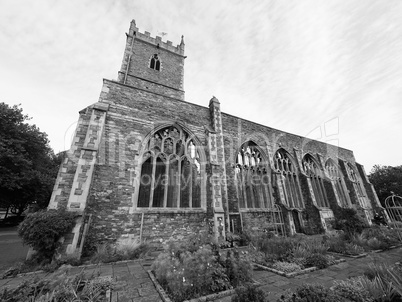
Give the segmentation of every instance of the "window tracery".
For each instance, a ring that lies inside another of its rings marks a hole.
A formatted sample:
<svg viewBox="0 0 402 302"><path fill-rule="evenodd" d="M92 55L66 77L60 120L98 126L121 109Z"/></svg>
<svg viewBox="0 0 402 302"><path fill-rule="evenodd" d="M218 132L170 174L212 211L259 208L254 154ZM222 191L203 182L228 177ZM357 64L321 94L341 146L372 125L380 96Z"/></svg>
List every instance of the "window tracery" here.
<svg viewBox="0 0 402 302"><path fill-rule="evenodd" d="M150 139L143 157L141 171L139 192L137 205L140 207L165 208L197 208L201 207L201 180L204 173L201 168L200 155L192 138L185 132L173 126L157 131Z"/></svg>
<svg viewBox="0 0 402 302"><path fill-rule="evenodd" d="M274 208L274 203L272 197L270 179L267 168L267 164L263 159L261 153L256 144L252 142L246 142L241 147L237 155L236 160L235 172L238 190L238 193L240 208Z"/></svg>
<svg viewBox="0 0 402 302"><path fill-rule="evenodd" d="M318 207L322 208L323 207L329 207L329 203L327 197L323 181L324 175L322 170L318 166L318 165L314 159L310 154L306 154L303 159L303 166L304 170L307 175L311 180L313 191Z"/></svg>
<svg viewBox="0 0 402 302"><path fill-rule="evenodd" d="M274 166L276 171L280 173L279 178L279 182L281 186L284 193L285 200L285 204L291 208L303 208L304 204L301 195L300 187L298 178L297 174L297 170L289 154L283 149L279 149L274 156Z"/></svg>
<svg viewBox="0 0 402 302"><path fill-rule="evenodd" d="M366 200L365 195L366 197L365 191L361 182L360 178L357 174L356 170L355 169L352 165L351 163L347 163L347 172L349 176L349 179L352 181L353 185L354 188L357 194L358 199L361 205L364 207L366 206Z"/></svg>
<svg viewBox="0 0 402 302"><path fill-rule="evenodd" d="M345 186L343 182L343 177L338 167L334 162L332 159L328 159L325 166L327 172L329 177L333 183L341 204L339 205L342 207L349 207L349 204L346 190Z"/></svg>

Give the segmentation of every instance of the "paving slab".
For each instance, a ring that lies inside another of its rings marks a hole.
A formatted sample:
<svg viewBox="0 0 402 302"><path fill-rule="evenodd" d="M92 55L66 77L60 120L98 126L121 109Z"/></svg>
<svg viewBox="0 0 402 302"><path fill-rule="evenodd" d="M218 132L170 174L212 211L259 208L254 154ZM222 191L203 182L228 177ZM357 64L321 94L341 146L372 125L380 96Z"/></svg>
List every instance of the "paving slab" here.
<svg viewBox="0 0 402 302"><path fill-rule="evenodd" d="M344 280L353 276L362 275L370 263L383 264L389 265L402 260L402 248L378 253L372 253L363 258L347 258L346 262L340 263L325 269L289 278L281 276L269 271L259 270L254 270L254 279L261 284L260 288L266 292L269 301L275 301L287 290L293 290L305 283L318 283L327 286L332 286L335 280ZM111 301L116 302L134 301L139 302L157 302L162 301L157 292L154 285L147 272L150 268L151 262L150 261L131 261L113 264L104 264L88 267L75 267L71 268L66 272L70 275L78 274L83 271L87 276L92 274L96 275L113 277L116 282ZM21 276L16 278L0 280L0 287L8 286L15 287L22 283L24 280L39 277L42 279L51 278L52 274L43 273L39 273L34 275ZM231 298L226 297L214 301L230 302Z"/></svg>

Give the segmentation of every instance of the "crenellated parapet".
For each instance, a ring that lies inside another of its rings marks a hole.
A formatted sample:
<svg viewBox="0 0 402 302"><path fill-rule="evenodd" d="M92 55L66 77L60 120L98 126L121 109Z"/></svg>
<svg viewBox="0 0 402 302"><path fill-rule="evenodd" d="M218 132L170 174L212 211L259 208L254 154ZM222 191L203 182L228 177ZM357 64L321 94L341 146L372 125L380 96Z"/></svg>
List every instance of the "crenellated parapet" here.
<svg viewBox="0 0 402 302"><path fill-rule="evenodd" d="M171 52L184 56L185 45L184 42L184 36L181 37L181 43L176 46L173 45L171 41L168 40L165 42L162 41L162 37L158 36L152 37L151 36L150 32L144 31L144 33L139 32L139 30L136 26L135 20L132 20L130 26L129 33L127 34L131 37L134 37L148 43L152 44L157 47L162 48Z"/></svg>

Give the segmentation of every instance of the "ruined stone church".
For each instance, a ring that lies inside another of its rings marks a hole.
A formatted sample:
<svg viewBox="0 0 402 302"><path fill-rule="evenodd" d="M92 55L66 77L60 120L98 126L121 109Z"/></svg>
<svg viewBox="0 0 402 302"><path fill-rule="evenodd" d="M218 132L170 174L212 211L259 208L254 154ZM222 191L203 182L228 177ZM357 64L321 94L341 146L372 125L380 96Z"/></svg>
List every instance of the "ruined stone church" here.
<svg viewBox="0 0 402 302"><path fill-rule="evenodd" d="M183 36L179 45L174 46L171 41L162 41L161 37L151 37L150 32L141 33L133 20L128 31L122 64L116 80L104 79L99 101L81 110L74 138L59 171L48 209L64 207L78 214L77 223L71 234L65 238L65 247L68 254L82 249L85 236L89 230L100 240L114 241L129 237L138 237L151 243L162 244L170 240L180 240L190 235L206 231L223 240L228 233L271 231L283 235L299 233L314 234L325 232L339 207L353 208L370 225L373 212L380 204L372 185L368 181L363 166L357 163L352 151L278 130L222 112L219 100L214 97L202 106L186 102L183 87L184 63L186 58Z"/></svg>

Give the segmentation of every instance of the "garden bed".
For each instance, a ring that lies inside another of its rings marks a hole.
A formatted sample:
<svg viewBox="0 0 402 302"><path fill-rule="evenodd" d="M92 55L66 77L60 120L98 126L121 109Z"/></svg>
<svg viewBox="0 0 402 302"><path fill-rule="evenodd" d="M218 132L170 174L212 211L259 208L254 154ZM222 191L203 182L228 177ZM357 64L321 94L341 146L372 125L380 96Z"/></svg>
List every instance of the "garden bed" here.
<svg viewBox="0 0 402 302"><path fill-rule="evenodd" d="M231 289L219 292L196 298L188 300L184 300L183 302L199 302L210 301L214 301L218 299L226 297L231 296L235 293L236 289ZM174 302L165 291L161 285L160 285L155 276L151 270L147 271L159 294L161 298L164 302ZM262 285L262 284L254 280L252 284L258 286Z"/></svg>
<svg viewBox="0 0 402 302"><path fill-rule="evenodd" d="M257 263L253 263L254 265L255 266L261 269L269 271L288 278L292 278L298 275L300 275L312 272L320 269L321 268L315 267L311 267L303 269L299 271L287 273L273 268L272 267L268 267ZM334 260L335 263L332 264L328 266L328 267L347 261L344 259L337 259L339 260Z"/></svg>

